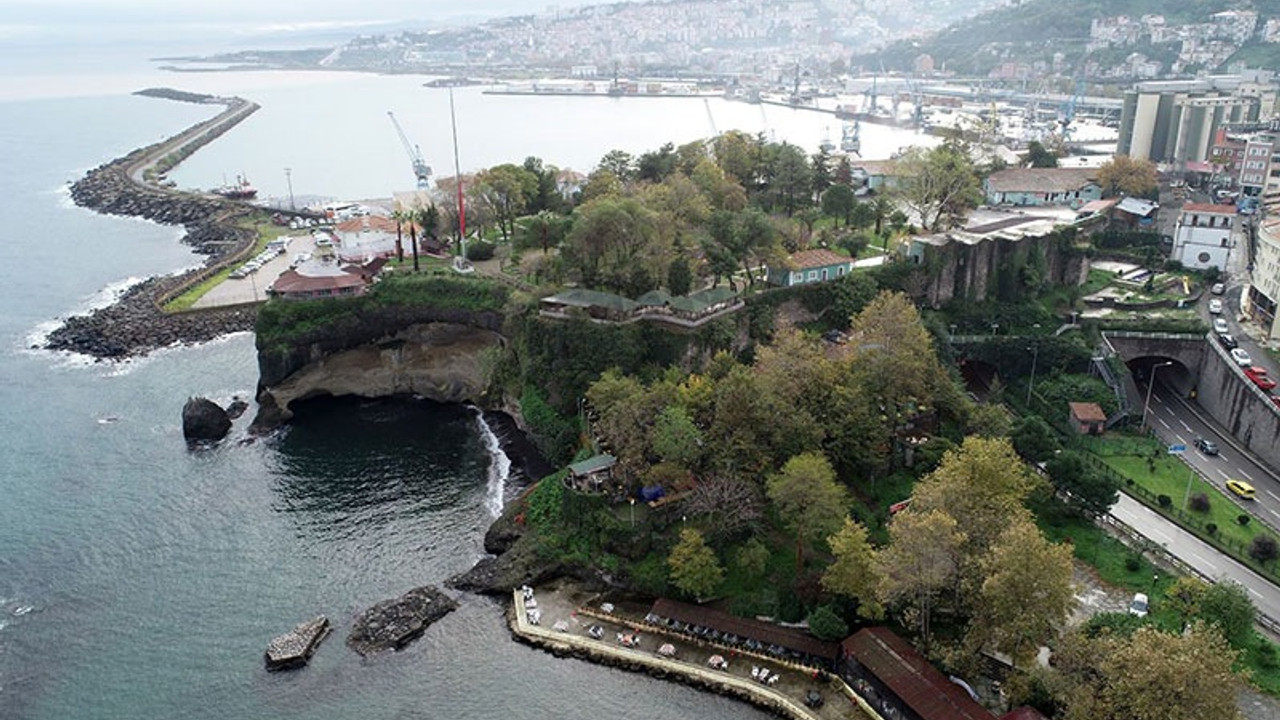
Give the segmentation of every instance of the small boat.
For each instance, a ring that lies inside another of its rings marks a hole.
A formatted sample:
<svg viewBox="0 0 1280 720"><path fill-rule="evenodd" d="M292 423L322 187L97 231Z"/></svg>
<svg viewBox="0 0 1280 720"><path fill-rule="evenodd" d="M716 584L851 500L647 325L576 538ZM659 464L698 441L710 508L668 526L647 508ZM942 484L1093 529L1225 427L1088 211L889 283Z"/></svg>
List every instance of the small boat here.
<svg viewBox="0 0 1280 720"><path fill-rule="evenodd" d="M214 190L213 193L229 199L243 200L247 200L255 198L257 194L257 189L251 185L247 179L242 175L238 175L234 184L226 184Z"/></svg>

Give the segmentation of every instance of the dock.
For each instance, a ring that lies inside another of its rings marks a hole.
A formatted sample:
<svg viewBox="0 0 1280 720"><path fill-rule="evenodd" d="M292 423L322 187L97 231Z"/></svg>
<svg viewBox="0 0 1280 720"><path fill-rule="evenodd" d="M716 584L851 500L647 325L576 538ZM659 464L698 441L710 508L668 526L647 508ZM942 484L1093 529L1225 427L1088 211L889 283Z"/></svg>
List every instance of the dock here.
<svg viewBox="0 0 1280 720"><path fill-rule="evenodd" d="M275 671L299 668L305 666L323 640L327 637L331 630L330 621L322 615L296 626L292 631L271 639L265 654L265 662L268 670Z"/></svg>

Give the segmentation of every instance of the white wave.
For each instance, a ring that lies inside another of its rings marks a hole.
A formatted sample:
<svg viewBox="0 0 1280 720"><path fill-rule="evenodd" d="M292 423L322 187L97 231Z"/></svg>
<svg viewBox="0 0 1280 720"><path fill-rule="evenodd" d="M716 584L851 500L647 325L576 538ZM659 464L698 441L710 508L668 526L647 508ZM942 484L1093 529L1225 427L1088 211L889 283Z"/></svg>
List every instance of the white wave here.
<svg viewBox="0 0 1280 720"><path fill-rule="evenodd" d="M481 412L477 409L473 408L484 441L491 458L488 473L487 491L485 498L485 506L493 517L498 517L501 513L504 502L505 487L510 475L511 461L503 450L498 438L485 421Z"/></svg>

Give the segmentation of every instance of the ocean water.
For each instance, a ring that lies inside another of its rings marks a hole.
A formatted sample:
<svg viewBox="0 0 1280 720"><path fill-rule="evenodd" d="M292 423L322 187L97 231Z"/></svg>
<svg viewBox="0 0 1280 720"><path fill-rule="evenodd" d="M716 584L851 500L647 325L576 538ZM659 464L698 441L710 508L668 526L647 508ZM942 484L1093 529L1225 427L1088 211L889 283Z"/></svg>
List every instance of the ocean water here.
<svg viewBox="0 0 1280 720"><path fill-rule="evenodd" d="M315 400L286 432L250 443L240 419L229 441L212 451L189 452L181 438L180 411L187 396L203 395L222 403L252 396L257 377L252 339L247 333L114 365L34 348L58 319L105 303L133 281L200 263L178 240L181 229L94 214L70 204L65 186L88 169L210 116L211 108L128 95L129 91L156 85L249 97L264 110L189 160L172 176L185 187L217 186L224 174L245 173L268 195L285 193L284 167L292 168L295 193L346 198L385 197L406 186L409 165L384 113L391 108L444 175L447 95L421 87L422 78L300 73L166 74L130 57L121 62L0 72L0 209L7 221L0 249L0 616L0 720L128 719L389 718L764 718L744 704L643 677L542 654L510 641L496 603L463 595L461 608L404 651L363 660L342 645L353 615L373 603L464 570L482 555L482 535L503 497L506 464L472 410L417 401ZM824 116L720 101L486 97L474 88L457 92L464 169L538 155L552 164L586 170L612 146L637 151L706 135L710 107L720 128L770 129L816 147ZM321 612L335 621L335 631L305 671L266 674L261 656L268 639ZM867 128L863 140L872 148L879 129Z"/></svg>

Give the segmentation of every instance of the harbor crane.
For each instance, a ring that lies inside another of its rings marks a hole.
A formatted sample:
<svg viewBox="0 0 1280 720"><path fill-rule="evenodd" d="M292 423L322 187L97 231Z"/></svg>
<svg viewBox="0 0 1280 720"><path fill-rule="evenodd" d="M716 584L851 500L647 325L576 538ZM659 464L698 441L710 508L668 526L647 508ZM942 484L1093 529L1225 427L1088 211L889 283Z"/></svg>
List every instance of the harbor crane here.
<svg viewBox="0 0 1280 720"><path fill-rule="evenodd" d="M404 148L409 157L418 188L424 189L429 187L432 170L426 163L418 146L412 143L408 138L392 112L388 109L387 114L391 121Z"/></svg>

